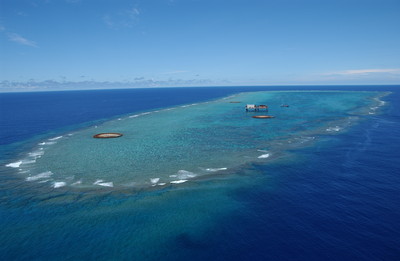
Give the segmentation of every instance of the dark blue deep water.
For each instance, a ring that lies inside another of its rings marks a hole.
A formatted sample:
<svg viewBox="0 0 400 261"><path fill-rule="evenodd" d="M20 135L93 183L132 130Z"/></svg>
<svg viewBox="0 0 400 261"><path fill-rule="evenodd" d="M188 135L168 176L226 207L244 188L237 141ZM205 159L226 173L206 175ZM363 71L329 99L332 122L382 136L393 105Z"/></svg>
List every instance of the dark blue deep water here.
<svg viewBox="0 0 400 261"><path fill-rule="evenodd" d="M156 191L131 194L111 193L96 194L72 192L44 193L21 183L3 167L0 173L0 260L302 260L400 260L400 166L398 153L400 142L400 86L303 86L299 87L233 87L142 89L0 94L0 165L4 165L44 137L49 137L129 113L214 99L239 92L261 90L324 90L391 91L383 100L387 102L379 114L369 116L344 133L323 138L311 146L291 152L297 156L288 161L279 161L273 164L250 166L252 173L259 173L264 182L224 188L224 200L207 188L188 191ZM234 202L233 208L209 210L214 201L217 209L219 202ZM204 211L192 215L182 211L204 203ZM141 203L147 198L152 202ZM156 253L163 253L162 258Z"/></svg>

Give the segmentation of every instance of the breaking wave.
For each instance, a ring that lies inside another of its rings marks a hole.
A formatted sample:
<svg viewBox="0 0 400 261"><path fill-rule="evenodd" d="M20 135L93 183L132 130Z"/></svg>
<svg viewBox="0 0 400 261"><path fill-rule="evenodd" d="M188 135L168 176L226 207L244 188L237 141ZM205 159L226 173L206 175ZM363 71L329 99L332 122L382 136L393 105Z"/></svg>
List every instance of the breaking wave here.
<svg viewBox="0 0 400 261"><path fill-rule="evenodd" d="M54 141L62 138L64 136L58 136L53 138L47 139L50 141Z"/></svg>
<svg viewBox="0 0 400 261"><path fill-rule="evenodd" d="M42 173L41 173L37 175L31 176L26 178L26 181L38 181L38 180L50 178L53 174L51 171L47 171Z"/></svg>
<svg viewBox="0 0 400 261"><path fill-rule="evenodd" d="M103 180L99 179L101 180L96 180L93 184L93 185L97 185L107 187L112 187L114 186L113 182L104 182L104 180Z"/></svg>
<svg viewBox="0 0 400 261"><path fill-rule="evenodd" d="M209 172L215 172L225 170L227 170L227 168L225 167L221 168L206 168L205 170Z"/></svg>
<svg viewBox="0 0 400 261"><path fill-rule="evenodd" d="M18 161L16 162L10 163L4 166L14 168L19 168L22 163L22 161Z"/></svg>
<svg viewBox="0 0 400 261"><path fill-rule="evenodd" d="M183 170L179 170L177 173L176 177L182 180L184 179L188 179L193 178L197 176L195 173L189 171Z"/></svg>
<svg viewBox="0 0 400 261"><path fill-rule="evenodd" d="M330 127L326 129L326 131L331 132L337 132L341 130L342 129L338 126L333 126L335 127Z"/></svg>
<svg viewBox="0 0 400 261"><path fill-rule="evenodd" d="M155 184L159 182L160 178L151 178L150 181L152 184Z"/></svg>
<svg viewBox="0 0 400 261"><path fill-rule="evenodd" d="M58 188L66 186L66 182L54 182L53 184L53 188Z"/></svg>
<svg viewBox="0 0 400 261"><path fill-rule="evenodd" d="M179 184L187 182L189 180L182 180L184 179L180 180L172 181L169 183L174 184Z"/></svg>
<svg viewBox="0 0 400 261"><path fill-rule="evenodd" d="M261 159L270 157L270 154L268 153L264 154L263 154L257 157Z"/></svg>

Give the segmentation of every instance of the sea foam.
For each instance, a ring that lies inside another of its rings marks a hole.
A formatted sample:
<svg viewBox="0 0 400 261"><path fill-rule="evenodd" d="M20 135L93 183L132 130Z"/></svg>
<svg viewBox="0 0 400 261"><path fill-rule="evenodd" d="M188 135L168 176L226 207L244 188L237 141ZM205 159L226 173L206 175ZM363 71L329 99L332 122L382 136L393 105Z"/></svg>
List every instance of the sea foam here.
<svg viewBox="0 0 400 261"><path fill-rule="evenodd" d="M335 127L330 127L325 130L329 132L335 132L333 131L337 132L341 130L342 129L338 126L333 126Z"/></svg>
<svg viewBox="0 0 400 261"><path fill-rule="evenodd" d="M36 163L36 159L32 159L34 160L23 160L21 165L32 164Z"/></svg>
<svg viewBox="0 0 400 261"><path fill-rule="evenodd" d="M41 179L45 179L50 177L54 174L50 171L46 171L46 172L41 173L37 175L28 177L27 176L26 181L36 181Z"/></svg>
<svg viewBox="0 0 400 261"><path fill-rule="evenodd" d="M53 138L47 139L50 141L54 141L62 138L64 136L58 136Z"/></svg>
<svg viewBox="0 0 400 261"><path fill-rule="evenodd" d="M263 154L258 157L258 158L263 159L261 158L266 158L270 157L270 154L268 153L264 154Z"/></svg>
<svg viewBox="0 0 400 261"><path fill-rule="evenodd" d="M104 183L100 183L97 185L108 187L113 187L114 186L113 182L102 182Z"/></svg>
<svg viewBox="0 0 400 261"><path fill-rule="evenodd" d="M56 142L52 141L48 142L50 141L46 142L42 142L37 145L43 146L56 144Z"/></svg>
<svg viewBox="0 0 400 261"><path fill-rule="evenodd" d="M66 186L66 182L54 182L53 184L53 188L58 188Z"/></svg>
<svg viewBox="0 0 400 261"><path fill-rule="evenodd" d="M197 176L197 175L192 172L184 170L179 170L177 173L177 177L182 180L190 178L193 178Z"/></svg>
<svg viewBox="0 0 400 261"><path fill-rule="evenodd" d="M71 184L72 186L77 185L83 184L82 183L82 181L80 180L78 181L77 181Z"/></svg>
<svg viewBox="0 0 400 261"><path fill-rule="evenodd" d="M40 158L42 155L43 157L44 151L41 147L41 149L28 153L28 156L35 158Z"/></svg>
<svg viewBox="0 0 400 261"><path fill-rule="evenodd" d="M161 179L159 178L151 178L150 181L153 185L154 184L159 183L157 182Z"/></svg>
<svg viewBox="0 0 400 261"><path fill-rule="evenodd" d="M96 185L108 187L112 187L114 186L113 182L104 182L104 180L99 179L101 180L97 180L92 184Z"/></svg>
<svg viewBox="0 0 400 261"><path fill-rule="evenodd" d="M172 181L169 183L174 184L179 184L189 181L187 180L175 180L177 181Z"/></svg>
<svg viewBox="0 0 400 261"><path fill-rule="evenodd" d="M211 172L215 172L225 170L227 170L227 168L225 167L221 168L207 168L204 170Z"/></svg>
<svg viewBox="0 0 400 261"><path fill-rule="evenodd" d="M14 168L19 168L22 163L22 161L17 161L17 162L7 164L7 165L4 166Z"/></svg>

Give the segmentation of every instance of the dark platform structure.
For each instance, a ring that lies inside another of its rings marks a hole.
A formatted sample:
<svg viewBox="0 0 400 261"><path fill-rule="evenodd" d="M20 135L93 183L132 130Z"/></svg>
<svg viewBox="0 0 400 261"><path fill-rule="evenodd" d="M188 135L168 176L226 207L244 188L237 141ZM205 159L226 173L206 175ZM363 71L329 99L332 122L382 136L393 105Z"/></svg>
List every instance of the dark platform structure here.
<svg viewBox="0 0 400 261"><path fill-rule="evenodd" d="M252 104L248 104L245 106L246 112L251 111L256 111L256 112L261 110L268 111L268 106L266 105L258 105Z"/></svg>

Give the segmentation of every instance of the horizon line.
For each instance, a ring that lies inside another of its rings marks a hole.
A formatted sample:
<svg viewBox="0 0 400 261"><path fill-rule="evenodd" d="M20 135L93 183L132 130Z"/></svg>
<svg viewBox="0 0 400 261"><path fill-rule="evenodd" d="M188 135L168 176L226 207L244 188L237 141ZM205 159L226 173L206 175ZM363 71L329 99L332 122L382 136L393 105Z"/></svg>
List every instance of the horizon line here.
<svg viewBox="0 0 400 261"><path fill-rule="evenodd" d="M308 86L328 86L332 87L359 86L399 86L400 88L400 83L396 84L271 84L249 85L214 85L200 86L202 85L196 86L162 86L148 87L114 88L103 88L91 89L87 88L79 89L67 89L39 90L41 89L35 90L23 90L17 91L13 90L7 91L0 90L0 94L5 93L26 93L49 92L58 92L81 91L98 91L117 90L121 90L144 89L154 89L177 88L223 88L246 87L293 87L297 86L301 87Z"/></svg>

